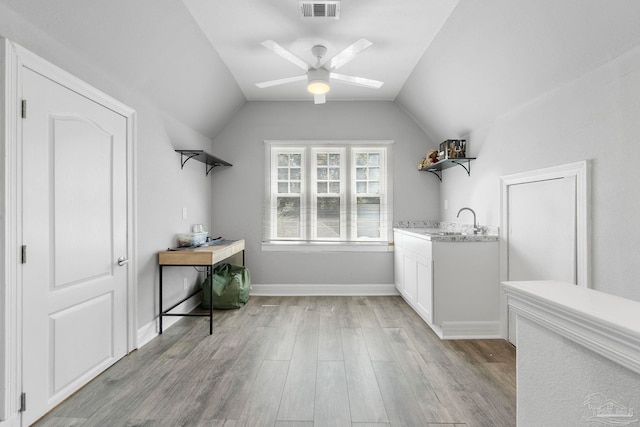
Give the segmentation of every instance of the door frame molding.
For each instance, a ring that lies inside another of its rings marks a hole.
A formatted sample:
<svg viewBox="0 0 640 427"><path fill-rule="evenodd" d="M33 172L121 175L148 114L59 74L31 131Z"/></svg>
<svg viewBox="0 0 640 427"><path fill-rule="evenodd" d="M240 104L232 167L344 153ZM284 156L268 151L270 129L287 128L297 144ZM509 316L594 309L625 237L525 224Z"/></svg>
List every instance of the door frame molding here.
<svg viewBox="0 0 640 427"><path fill-rule="evenodd" d="M0 315L4 326L0 330L0 426L6 420L9 426L19 425L19 397L22 386L22 336L22 294L21 285L22 281L19 254L21 245L22 187L21 129L22 69L28 68L113 111L126 119L127 132L126 163L127 183L127 253L129 260L127 291L127 353L137 348L137 335L136 226L135 164L136 128L136 111L83 81L6 38L0 38L0 139L0 184L4 191L4 196L0 201L0 243L3 255L0 259Z"/></svg>
<svg viewBox="0 0 640 427"><path fill-rule="evenodd" d="M500 276L501 282L508 281L508 266L509 186L526 183L572 177L576 177L576 285L591 288L591 216L589 206L591 206L591 162L587 160L508 175L500 176L501 192L500 261ZM503 290L501 294L501 331L504 338L508 338L508 311L506 295Z"/></svg>

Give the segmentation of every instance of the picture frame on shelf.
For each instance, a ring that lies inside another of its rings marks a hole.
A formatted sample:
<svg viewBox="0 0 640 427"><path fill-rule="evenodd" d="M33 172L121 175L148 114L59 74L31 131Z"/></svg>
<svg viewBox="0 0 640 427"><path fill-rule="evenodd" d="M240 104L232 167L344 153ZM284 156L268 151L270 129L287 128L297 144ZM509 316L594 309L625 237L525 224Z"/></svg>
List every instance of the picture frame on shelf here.
<svg viewBox="0 0 640 427"><path fill-rule="evenodd" d="M458 139L450 139L444 141L439 145L439 149L440 159L466 158L466 140Z"/></svg>
<svg viewBox="0 0 640 427"><path fill-rule="evenodd" d="M445 141L439 144L439 151L438 155L440 160L443 160L447 158L448 150L448 140Z"/></svg>

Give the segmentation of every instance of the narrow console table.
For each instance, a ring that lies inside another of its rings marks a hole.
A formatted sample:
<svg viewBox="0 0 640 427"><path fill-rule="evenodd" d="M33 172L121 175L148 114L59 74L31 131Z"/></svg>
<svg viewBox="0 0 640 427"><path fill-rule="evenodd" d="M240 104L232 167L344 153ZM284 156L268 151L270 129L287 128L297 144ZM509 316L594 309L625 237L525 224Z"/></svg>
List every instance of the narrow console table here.
<svg viewBox="0 0 640 427"><path fill-rule="evenodd" d="M163 268L171 266L176 267L180 267L189 266L206 268L207 277L211 276L214 265L225 260L238 253L242 253L242 266L245 262L244 255L245 243L243 239L231 241L227 240L211 246L205 246L192 249L185 249L161 251L158 254L159 276L159 334L163 333L163 316L209 316L209 324L210 335L213 331L213 301L211 301L210 307L208 313L204 312L194 313L169 313L175 308L201 291L199 290L178 302L167 309L163 309ZM210 288L210 294L213 299L212 289ZM213 280L209 281L210 287L212 286Z"/></svg>

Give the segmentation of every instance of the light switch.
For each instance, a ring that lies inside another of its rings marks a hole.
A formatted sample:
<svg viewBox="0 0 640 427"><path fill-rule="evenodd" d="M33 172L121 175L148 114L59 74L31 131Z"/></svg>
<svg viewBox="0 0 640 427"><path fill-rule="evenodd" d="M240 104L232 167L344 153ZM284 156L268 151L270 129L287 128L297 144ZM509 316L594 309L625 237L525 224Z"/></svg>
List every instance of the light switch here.
<svg viewBox="0 0 640 427"><path fill-rule="evenodd" d="M184 207L182 209L182 217L183 219L187 219L187 209L188 208Z"/></svg>

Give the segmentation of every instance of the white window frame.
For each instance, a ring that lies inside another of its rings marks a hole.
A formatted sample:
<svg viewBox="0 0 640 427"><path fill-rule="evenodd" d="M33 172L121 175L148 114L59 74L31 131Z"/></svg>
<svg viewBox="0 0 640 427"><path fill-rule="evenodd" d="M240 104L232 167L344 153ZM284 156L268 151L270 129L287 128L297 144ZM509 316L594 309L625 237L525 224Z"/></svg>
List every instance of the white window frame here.
<svg viewBox="0 0 640 427"><path fill-rule="evenodd" d="M352 156L351 161L351 181L355 187L357 180L357 168L356 159L358 153L378 153L380 156L380 168L384 173L381 172L379 180L380 189L378 193L358 193L356 187L350 192L351 200L349 206L353 207L351 214L351 239L354 241L377 241L383 238L389 234L388 213L388 189L387 182L389 178L387 168L387 156L388 150L385 148L366 147L354 147L351 151ZM360 197L370 197L372 198L379 197L381 209L380 214L380 229L379 231L380 239L361 237L357 238L357 199Z"/></svg>
<svg viewBox="0 0 640 427"><path fill-rule="evenodd" d="M340 197L340 206L346 206L349 180L346 173L347 161L347 150L343 147L333 147L329 146L323 147L314 147L309 147L309 160L311 164L310 172L311 180L309 184L311 201L309 205L312 209L316 208L319 195L316 184L318 183L317 170L319 166L317 164L317 154L321 153L336 154L340 154L340 180L338 181L340 186L340 192L333 197ZM318 241L317 230L318 222L317 220L318 216L313 214L309 216L310 226L309 232L311 241ZM336 238L322 238L326 241L345 241L347 237L348 227L341 227L340 236ZM340 216L340 222L341 226L346 223L346 209L341 209ZM332 192L324 193L331 198Z"/></svg>
<svg viewBox="0 0 640 427"><path fill-rule="evenodd" d="M266 140L265 145L265 184L263 225L264 229L262 247L264 251L329 251L392 252L392 213L393 141L377 141L371 140L343 141L309 140L283 141ZM299 238L282 239L277 237L277 166L278 153L302 152L303 184L301 191L301 224L303 235ZM317 191L317 153L341 153L340 189L341 213L340 238L323 238L317 241L317 220L315 212L319 195ZM356 152L381 152L380 194L356 194ZM357 197L381 197L380 238L357 238L356 222L357 218Z"/></svg>
<svg viewBox="0 0 640 427"><path fill-rule="evenodd" d="M270 164L276 166L267 171L270 175L268 182L270 182L270 194L278 194L278 158L279 154L300 154L303 160L300 165L301 171L301 192L299 193L300 201L300 235L303 236L307 223L307 214L305 201L307 196L306 191L307 186L305 180L306 175L305 150L298 147L280 147L271 149ZM277 206L278 196L270 198L270 223L275 225L271 227L270 234L270 238L274 240L287 240L296 241L302 238L282 238L277 236Z"/></svg>

